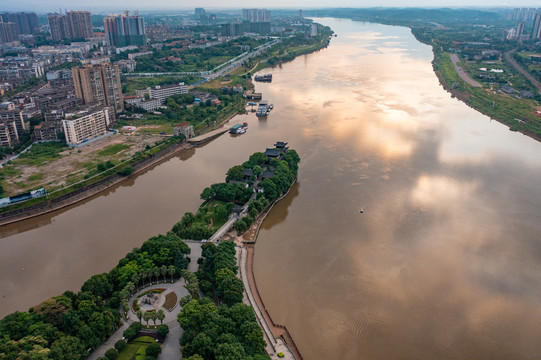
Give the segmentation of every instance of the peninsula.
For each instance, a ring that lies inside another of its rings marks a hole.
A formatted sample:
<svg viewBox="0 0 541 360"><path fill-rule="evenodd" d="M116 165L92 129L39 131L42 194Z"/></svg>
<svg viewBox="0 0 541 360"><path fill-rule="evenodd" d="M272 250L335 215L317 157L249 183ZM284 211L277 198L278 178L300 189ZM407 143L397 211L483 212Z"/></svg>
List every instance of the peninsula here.
<svg viewBox="0 0 541 360"><path fill-rule="evenodd" d="M164 235L156 235L128 253L111 272L95 275L85 282L78 293L67 291L30 308L27 312L16 312L0 319L0 358L5 359L16 359L22 356L44 359L74 359L127 356L135 351L146 354L147 358L155 358L164 350L177 355L179 339L183 356L192 359L213 359L233 353L240 359L270 359L266 352L274 357L284 357L289 351L287 346L264 334L259 326L268 327L259 309L256 313L242 301L251 302L239 274L246 272L245 261L240 272L236 256L241 250L234 242L261 213L265 213L290 187L296 179L300 157L284 142L277 142L274 147L252 154L246 162L230 169L224 183L214 184L203 190L201 197L204 201L196 214L188 213ZM175 322L176 317L184 332L181 338ZM157 340L161 347L147 341L149 337ZM164 325L156 327L157 319ZM287 358L295 358L292 352ZM148 325L151 319L155 326Z"/></svg>

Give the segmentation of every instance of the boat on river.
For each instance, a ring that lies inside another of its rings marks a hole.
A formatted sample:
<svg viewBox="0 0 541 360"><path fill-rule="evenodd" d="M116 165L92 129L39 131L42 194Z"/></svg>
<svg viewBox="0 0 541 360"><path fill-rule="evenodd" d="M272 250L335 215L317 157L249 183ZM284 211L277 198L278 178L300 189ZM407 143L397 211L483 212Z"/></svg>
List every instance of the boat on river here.
<svg viewBox="0 0 541 360"><path fill-rule="evenodd" d="M264 75L256 75L254 78L255 81L262 82L272 82L272 74L266 74Z"/></svg>
<svg viewBox="0 0 541 360"><path fill-rule="evenodd" d="M269 114L273 107L273 104L268 105L268 103L266 100L262 100L259 104L256 114L257 117L265 117Z"/></svg>
<svg viewBox="0 0 541 360"><path fill-rule="evenodd" d="M245 121L244 123L234 125L230 128L229 133L234 134L242 134L246 132L248 125Z"/></svg>

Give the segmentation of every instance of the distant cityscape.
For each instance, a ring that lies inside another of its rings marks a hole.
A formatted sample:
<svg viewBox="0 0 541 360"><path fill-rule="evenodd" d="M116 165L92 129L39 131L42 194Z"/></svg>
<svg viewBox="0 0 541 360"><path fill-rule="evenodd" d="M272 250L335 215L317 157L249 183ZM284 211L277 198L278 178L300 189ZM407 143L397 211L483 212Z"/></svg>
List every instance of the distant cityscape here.
<svg viewBox="0 0 541 360"><path fill-rule="evenodd" d="M225 44L242 36L248 36L259 41L269 36L289 36L300 31L308 37L317 35L317 26L304 23L301 10L298 17L273 19L269 9L243 9L238 14L209 13L203 8L196 8L192 14L187 14L174 24L153 20L149 25L137 11L95 17L89 11L73 10L61 10L44 16L26 12L0 14L0 95L4 96L0 107L0 147L12 147L27 140L28 136L34 141L55 141L64 140L71 145L77 145L106 134L126 105L148 111L155 111L164 105L167 97L188 92L188 86L181 82L151 89L145 88L138 90L136 95L122 93L124 74L134 73L139 67L148 73L158 70L138 66L139 59L147 59L164 48L171 48L177 52L211 48ZM196 74L209 74L208 68L200 68L185 73ZM171 56L163 60L169 63L181 62L180 56ZM192 26L207 26L206 31L192 31ZM240 45L239 50L246 52L252 48L248 45Z"/></svg>

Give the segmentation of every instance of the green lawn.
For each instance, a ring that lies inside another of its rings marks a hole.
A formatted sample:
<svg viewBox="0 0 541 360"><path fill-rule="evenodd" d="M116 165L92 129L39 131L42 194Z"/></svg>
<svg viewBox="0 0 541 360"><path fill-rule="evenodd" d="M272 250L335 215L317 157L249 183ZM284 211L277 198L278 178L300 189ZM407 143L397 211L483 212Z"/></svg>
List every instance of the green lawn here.
<svg viewBox="0 0 541 360"><path fill-rule="evenodd" d="M125 149L130 148L130 146L125 144L115 144L105 148L105 149L99 152L98 151L98 155L103 156L111 156L116 154L121 151Z"/></svg>
<svg viewBox="0 0 541 360"><path fill-rule="evenodd" d="M126 346L119 354L116 360L129 360L133 359L138 360L145 360L145 352L148 345L155 342L154 338L147 336L143 336L135 339Z"/></svg>

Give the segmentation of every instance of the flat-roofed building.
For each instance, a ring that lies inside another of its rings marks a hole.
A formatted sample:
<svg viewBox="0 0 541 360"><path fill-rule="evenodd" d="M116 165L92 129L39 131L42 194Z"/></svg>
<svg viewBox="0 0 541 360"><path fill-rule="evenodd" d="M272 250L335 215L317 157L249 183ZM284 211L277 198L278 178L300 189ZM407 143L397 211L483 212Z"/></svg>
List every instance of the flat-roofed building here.
<svg viewBox="0 0 541 360"><path fill-rule="evenodd" d="M40 116L41 112L37 109L24 110L18 109L16 110L0 111L0 121L13 121L17 129L18 133L29 130L28 118Z"/></svg>
<svg viewBox="0 0 541 360"><path fill-rule="evenodd" d="M65 135L66 143L71 146L78 145L84 142L97 138L106 134L107 132L107 127L111 122L112 112L110 107L97 107L79 111L75 113L66 114L66 119L62 120L63 130Z"/></svg>
<svg viewBox="0 0 541 360"><path fill-rule="evenodd" d="M168 85L157 86L154 88L150 88L149 93L151 99L155 99L159 100L161 104L164 104L166 99L171 96L179 94L188 94L188 87L182 82L178 84Z"/></svg>
<svg viewBox="0 0 541 360"><path fill-rule="evenodd" d="M15 24L10 22L0 22L0 43L4 43L11 42L18 40L18 34L17 29Z"/></svg>
<svg viewBox="0 0 541 360"><path fill-rule="evenodd" d="M139 17L137 13L131 17L127 11L125 15L112 15L104 18L104 26L107 39L109 46L122 47L133 45L138 46L146 45L147 39L146 37L144 17Z"/></svg>
<svg viewBox="0 0 541 360"><path fill-rule="evenodd" d="M16 120L4 120L0 122L0 146L11 147L19 142L19 138L16 124Z"/></svg>
<svg viewBox="0 0 541 360"><path fill-rule="evenodd" d="M37 141L57 141L61 139L62 129L63 129L63 125L61 121L46 121L39 124L34 127L33 138Z"/></svg>
<svg viewBox="0 0 541 360"><path fill-rule="evenodd" d="M189 139L195 136L194 130L193 126L186 122L185 122L178 125L173 129L174 135L175 136L184 135L186 139Z"/></svg>

